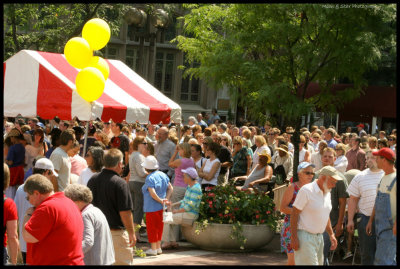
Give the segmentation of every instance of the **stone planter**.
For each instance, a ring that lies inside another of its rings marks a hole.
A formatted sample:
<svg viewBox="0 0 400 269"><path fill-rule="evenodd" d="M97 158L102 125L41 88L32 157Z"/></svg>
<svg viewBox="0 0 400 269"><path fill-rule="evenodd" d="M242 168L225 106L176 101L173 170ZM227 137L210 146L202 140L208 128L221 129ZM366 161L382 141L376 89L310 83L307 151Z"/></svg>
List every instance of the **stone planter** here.
<svg viewBox="0 0 400 269"><path fill-rule="evenodd" d="M244 250L240 250L240 245L238 241L230 237L232 230L232 224L225 224L209 223L207 227L202 231L197 235L195 232L198 223L194 223L193 226L182 226L182 232L186 240L202 249L215 251L230 252L239 252L256 250L261 248L269 243L273 239L274 233L267 225L248 225L242 224L243 228L243 236L248 239L244 245Z"/></svg>

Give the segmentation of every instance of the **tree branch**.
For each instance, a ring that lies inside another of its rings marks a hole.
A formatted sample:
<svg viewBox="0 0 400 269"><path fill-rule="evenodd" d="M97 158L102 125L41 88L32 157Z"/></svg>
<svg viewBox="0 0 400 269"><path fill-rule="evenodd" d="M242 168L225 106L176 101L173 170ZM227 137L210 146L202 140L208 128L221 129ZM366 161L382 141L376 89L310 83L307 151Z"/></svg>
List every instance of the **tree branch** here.
<svg viewBox="0 0 400 269"><path fill-rule="evenodd" d="M11 18L12 32L12 36L14 43L16 47L16 50L17 52L20 51L20 46L17 37L16 23L15 16L15 5L13 4L11 4Z"/></svg>
<svg viewBox="0 0 400 269"><path fill-rule="evenodd" d="M98 9L102 4L100 3L99 2L91 13L90 12L90 8L89 4L86 4L86 11L87 15L86 16L86 20L83 21L75 30L70 36L68 39L68 40L73 37L79 35L82 30L83 26L86 24L87 20L91 19L96 13Z"/></svg>

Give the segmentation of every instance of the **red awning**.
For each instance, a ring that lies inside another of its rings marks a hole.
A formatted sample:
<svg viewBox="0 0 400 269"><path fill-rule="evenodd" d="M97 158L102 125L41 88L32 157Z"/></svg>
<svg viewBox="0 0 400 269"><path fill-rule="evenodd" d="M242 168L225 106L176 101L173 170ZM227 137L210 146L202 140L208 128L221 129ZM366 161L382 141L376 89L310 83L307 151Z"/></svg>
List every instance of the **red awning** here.
<svg viewBox="0 0 400 269"><path fill-rule="evenodd" d="M396 87L374 86L369 86L364 88L365 94L363 94L358 98L350 102L345 104L343 108L338 110L338 113L342 116L350 118L354 118L365 117L369 118L372 117L379 117L396 118ZM320 92L319 85L316 83L310 83L307 90L305 97L308 98ZM335 84L332 88L333 92L344 90L352 86L351 84Z"/></svg>
<svg viewBox="0 0 400 269"><path fill-rule="evenodd" d="M3 63L4 93L4 116L14 117L20 114L24 117L32 117L39 116L44 119L51 119L57 116L62 120L70 120L75 117L85 121L98 118L104 121L112 120L119 122L125 120L129 123L138 121L142 123L168 123L172 120L177 123L181 122L181 107L159 91L122 62L117 60L106 60L109 65L110 71L102 96L97 100L90 103L81 98L76 90L75 79L79 71L67 62L64 55L60 54L26 50L22 50Z"/></svg>

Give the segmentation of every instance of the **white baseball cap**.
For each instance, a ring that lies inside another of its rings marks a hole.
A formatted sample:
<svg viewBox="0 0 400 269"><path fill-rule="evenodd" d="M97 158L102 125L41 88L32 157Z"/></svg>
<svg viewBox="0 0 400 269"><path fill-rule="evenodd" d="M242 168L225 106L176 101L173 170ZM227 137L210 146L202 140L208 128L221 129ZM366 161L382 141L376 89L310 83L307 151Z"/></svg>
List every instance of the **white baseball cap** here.
<svg viewBox="0 0 400 269"><path fill-rule="evenodd" d="M35 164L35 168L49 170L51 170L56 177L58 177L58 173L54 170L54 166L51 160L50 160L46 158L42 158L38 160L37 160Z"/></svg>
<svg viewBox="0 0 400 269"><path fill-rule="evenodd" d="M158 162L156 158L154 156L150 155L148 156L147 156L142 164L142 165L145 169L154 170L159 168Z"/></svg>

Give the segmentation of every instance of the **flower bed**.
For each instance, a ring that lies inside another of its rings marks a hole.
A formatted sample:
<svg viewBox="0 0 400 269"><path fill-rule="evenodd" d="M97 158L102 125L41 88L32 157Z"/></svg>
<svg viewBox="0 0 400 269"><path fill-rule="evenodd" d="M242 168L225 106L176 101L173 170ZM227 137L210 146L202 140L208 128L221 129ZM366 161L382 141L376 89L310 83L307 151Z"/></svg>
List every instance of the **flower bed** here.
<svg viewBox="0 0 400 269"><path fill-rule="evenodd" d="M263 193L255 193L248 191L239 191L231 184L224 186L216 186L210 191L203 193L202 201L200 206L199 217L197 221L194 225L196 230L196 234L200 234L201 230L205 229L209 223L228 224L232 224L232 227L230 237L237 240L241 249L244 249L247 239L243 232L243 228L242 224L261 225L272 231L275 231L278 219L275 212L275 204L271 198Z"/></svg>

